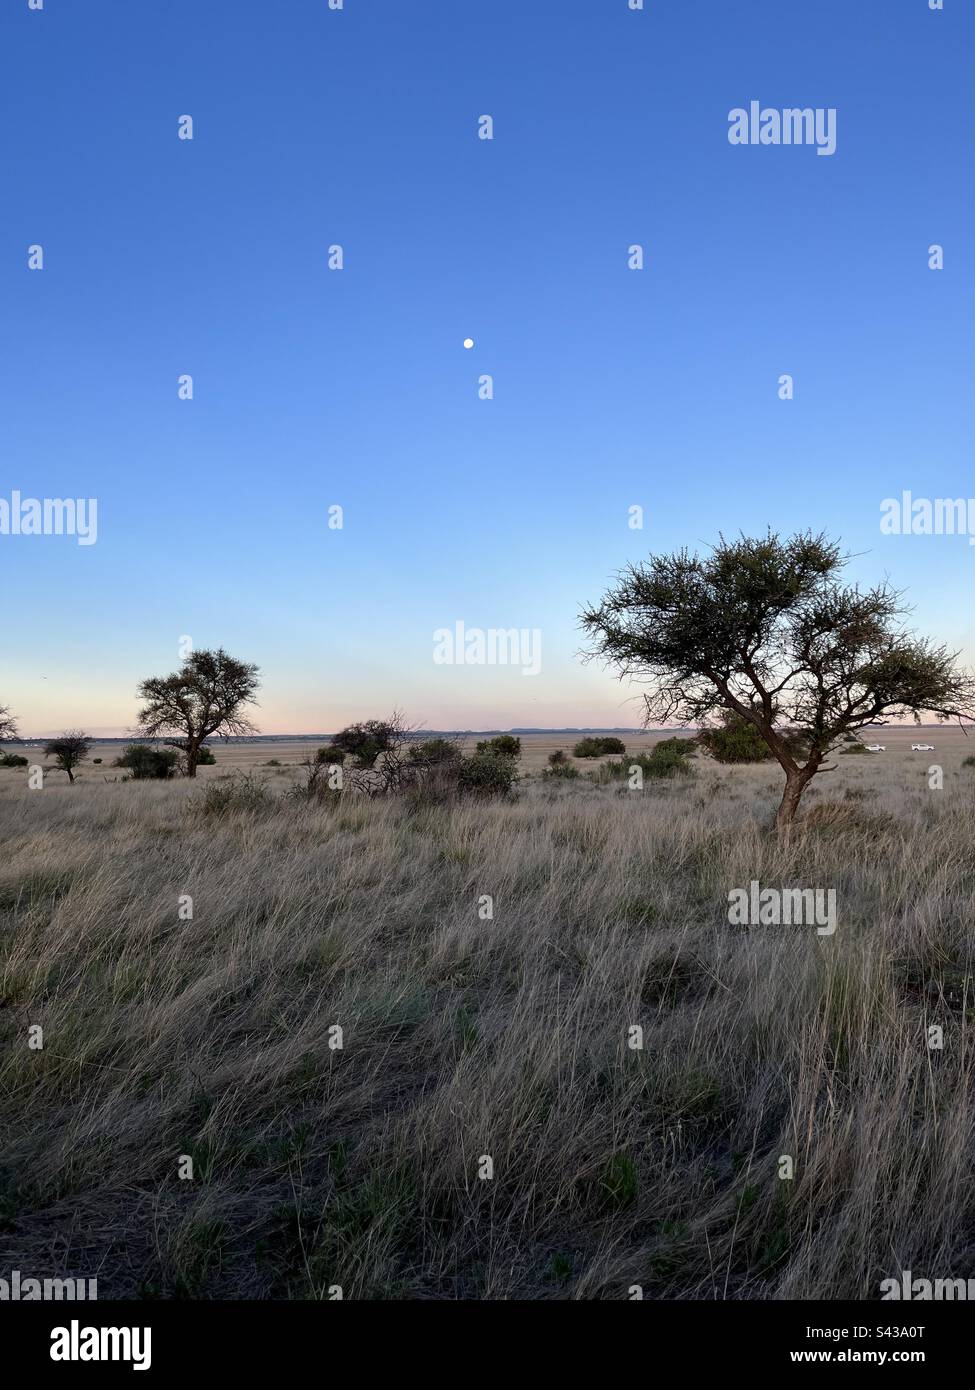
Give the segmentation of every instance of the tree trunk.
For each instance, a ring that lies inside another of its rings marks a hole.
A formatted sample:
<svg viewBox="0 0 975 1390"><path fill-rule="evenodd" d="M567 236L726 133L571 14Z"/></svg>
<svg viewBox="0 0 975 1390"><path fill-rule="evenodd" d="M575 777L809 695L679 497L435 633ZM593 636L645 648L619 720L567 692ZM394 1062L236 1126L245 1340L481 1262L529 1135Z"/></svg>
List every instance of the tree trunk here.
<svg viewBox="0 0 975 1390"><path fill-rule="evenodd" d="M199 741L192 740L187 743L186 754L186 776L195 779L200 746Z"/></svg>
<svg viewBox="0 0 975 1390"><path fill-rule="evenodd" d="M775 832L781 839L788 839L801 796L810 778L800 773L787 775L786 787L775 818Z"/></svg>
<svg viewBox="0 0 975 1390"><path fill-rule="evenodd" d="M73 783L74 779L72 768L68 767L64 770L66 770L69 780L69 782Z"/></svg>

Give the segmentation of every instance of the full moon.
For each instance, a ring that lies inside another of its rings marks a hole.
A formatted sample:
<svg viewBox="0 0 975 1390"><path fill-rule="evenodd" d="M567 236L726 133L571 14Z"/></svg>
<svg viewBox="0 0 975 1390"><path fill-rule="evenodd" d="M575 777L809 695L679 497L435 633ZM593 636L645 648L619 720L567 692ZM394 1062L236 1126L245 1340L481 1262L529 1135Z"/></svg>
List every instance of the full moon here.
<svg viewBox="0 0 975 1390"><path fill-rule="evenodd" d="M465 349L470 349L474 346L473 339L468 337L464 339L463 345Z"/></svg>

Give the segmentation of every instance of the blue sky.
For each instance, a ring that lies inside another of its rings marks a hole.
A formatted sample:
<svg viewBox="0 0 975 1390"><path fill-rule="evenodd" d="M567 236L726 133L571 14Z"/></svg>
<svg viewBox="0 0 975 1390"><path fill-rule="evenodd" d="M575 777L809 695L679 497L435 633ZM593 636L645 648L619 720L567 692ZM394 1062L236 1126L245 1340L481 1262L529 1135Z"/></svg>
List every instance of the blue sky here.
<svg viewBox="0 0 975 1390"><path fill-rule="evenodd" d="M880 503L888 496L975 497L971 457L973 6L954 0L932 13L926 0L649 0L641 13L619 0L349 0L339 12L319 0L45 0L43 12L10 0L0 15L7 133L0 266L6 353L0 421L0 496L98 498L98 543L80 547L72 537L0 536L5 632L0 694L30 734L71 726L121 733L134 719L138 679L177 668L181 636L259 663L265 676L258 721L263 732L321 731L398 707L433 728L636 724L640 710L609 674L579 664L577 615L627 560L745 530L826 528L857 553L852 575L906 587L918 625L975 658L971 595L975 553L964 537L880 535ZM755 99L767 107L836 107L837 150L729 145L728 112ZM456 624L541 630L542 671L433 664L433 631ZM645 270L627 269L627 247L645 246ZM930 244L945 246L945 270L928 270ZM44 270L27 270L27 247L44 246ZM795 377L795 400L778 399L781 374ZM480 115L494 117L494 140L476 138ZM194 400L178 400L177 380L192 373ZM477 398L481 373L494 377L494 400ZM344 247L344 270L327 269L331 244ZM176 138L183 114L194 117L193 141ZM643 531L628 528L630 506L644 507ZM345 509L342 531L327 527L334 504Z"/></svg>

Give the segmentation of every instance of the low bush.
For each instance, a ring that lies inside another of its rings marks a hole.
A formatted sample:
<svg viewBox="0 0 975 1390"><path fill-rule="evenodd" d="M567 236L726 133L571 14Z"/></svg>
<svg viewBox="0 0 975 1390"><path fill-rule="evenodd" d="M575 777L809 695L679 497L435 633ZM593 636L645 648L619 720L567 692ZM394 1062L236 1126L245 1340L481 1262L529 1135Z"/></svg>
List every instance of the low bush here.
<svg viewBox="0 0 975 1390"><path fill-rule="evenodd" d="M598 739L603 754L625 754L626 750L626 745L620 738L613 736L606 736Z"/></svg>
<svg viewBox="0 0 975 1390"><path fill-rule="evenodd" d="M578 779L581 775L579 769L572 763L564 758L562 761L554 764L543 771L542 777L549 778Z"/></svg>
<svg viewBox="0 0 975 1390"><path fill-rule="evenodd" d="M593 758L609 754L623 754L626 750L624 742L616 736L587 736L577 742L573 749L573 755L578 758Z"/></svg>
<svg viewBox="0 0 975 1390"><path fill-rule="evenodd" d="M584 738L577 742L573 748L573 756L577 758L595 758L601 755L602 751L600 739L594 738Z"/></svg>
<svg viewBox="0 0 975 1390"><path fill-rule="evenodd" d="M443 737L438 737L413 743L408 746L406 755L407 763L415 767L420 766L430 767L455 763L461 758L460 748L454 741Z"/></svg>
<svg viewBox="0 0 975 1390"><path fill-rule="evenodd" d="M235 772L208 782L198 805L204 815L216 817L237 813L257 813L270 809L275 800L262 780L254 774Z"/></svg>
<svg viewBox="0 0 975 1390"><path fill-rule="evenodd" d="M0 767L8 767L8 768L28 766L28 759L20 755L9 753L0 754Z"/></svg>
<svg viewBox="0 0 975 1390"><path fill-rule="evenodd" d="M485 796L506 796L510 794L518 776L516 765L513 757L477 750L471 757L463 759L456 765L457 788L462 792Z"/></svg>
<svg viewBox="0 0 975 1390"><path fill-rule="evenodd" d="M124 748L122 753L114 762L113 766L129 770L134 780L164 780L175 775L178 756L177 751L147 744L132 744Z"/></svg>
<svg viewBox="0 0 975 1390"><path fill-rule="evenodd" d="M693 741L689 739L671 738L656 744L652 750L607 763L599 771L608 779L624 779L630 777L632 767L640 768L645 779L665 779L681 776L695 776L692 760L694 753Z"/></svg>
<svg viewBox="0 0 975 1390"><path fill-rule="evenodd" d="M346 757L346 751L333 745L325 745L316 751L314 761L319 764L340 766L344 764Z"/></svg>
<svg viewBox="0 0 975 1390"><path fill-rule="evenodd" d="M303 779L292 786L288 794L297 801L313 801L319 803L337 804L344 788L344 779L340 763L325 760L321 755L328 750L319 749L316 755L308 758L299 764L299 771Z"/></svg>
<svg viewBox="0 0 975 1390"><path fill-rule="evenodd" d="M508 735L500 735L487 740L479 741L476 746L476 752L516 758L520 756L521 748L521 741L519 737Z"/></svg>
<svg viewBox="0 0 975 1390"><path fill-rule="evenodd" d="M348 726L335 735L327 751L328 756L325 760L331 763L337 763L336 752L341 751L355 760L356 767L369 768L374 766L380 754L391 750L401 736L402 730L395 715L391 719L362 721Z"/></svg>
<svg viewBox="0 0 975 1390"><path fill-rule="evenodd" d="M752 723L732 710L724 710L721 715L719 724L715 727L702 729L694 742L719 762L727 764L757 763L770 761L774 758L774 754ZM780 728L778 732L793 755L801 759L805 757L808 751L806 741L794 731Z"/></svg>

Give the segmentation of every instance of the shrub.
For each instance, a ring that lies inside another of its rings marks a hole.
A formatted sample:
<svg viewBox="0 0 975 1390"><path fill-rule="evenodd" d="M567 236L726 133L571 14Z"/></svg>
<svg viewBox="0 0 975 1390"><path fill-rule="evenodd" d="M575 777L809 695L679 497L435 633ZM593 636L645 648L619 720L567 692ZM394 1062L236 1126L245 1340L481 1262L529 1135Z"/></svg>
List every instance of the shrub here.
<svg viewBox="0 0 975 1390"><path fill-rule="evenodd" d="M222 816L238 812L255 813L269 809L274 799L263 782L256 775L240 772L235 772L207 783L204 793L198 802L202 813L207 816Z"/></svg>
<svg viewBox="0 0 975 1390"><path fill-rule="evenodd" d="M28 759L20 755L9 753L0 754L0 766L5 767L19 767L28 766Z"/></svg>
<svg viewBox="0 0 975 1390"><path fill-rule="evenodd" d="M606 736L597 739L602 754L625 754L626 750L625 744L620 738L613 736Z"/></svg>
<svg viewBox="0 0 975 1390"><path fill-rule="evenodd" d="M103 762L102 758L98 757L98 758L91 759L94 765L99 765Z"/></svg>
<svg viewBox="0 0 975 1390"><path fill-rule="evenodd" d="M515 758L520 757L521 747L520 738L512 735L500 735L487 740L478 741L475 752L483 754L493 754L506 757Z"/></svg>
<svg viewBox="0 0 975 1390"><path fill-rule="evenodd" d="M975 767L975 756L969 756L963 761L962 766L965 767Z"/></svg>
<svg viewBox="0 0 975 1390"><path fill-rule="evenodd" d="M694 741L719 762L727 764L756 763L772 760L775 756L752 723L732 710L724 710L721 714L721 724L712 728L702 729ZM778 729L791 753L802 760L808 753L806 742L800 735L787 729Z"/></svg>
<svg viewBox="0 0 975 1390"><path fill-rule="evenodd" d="M319 748L316 752L314 760L317 764L336 765L341 765L345 763L346 753L344 750L333 745L328 745Z"/></svg>
<svg viewBox="0 0 975 1390"><path fill-rule="evenodd" d="M566 764L568 760L564 750L559 749L550 754L548 758L548 762L551 767L555 767Z"/></svg>
<svg viewBox="0 0 975 1390"><path fill-rule="evenodd" d="M332 767L343 767L347 750L333 743L318 750L316 756L301 765L305 772L305 784L297 787L295 794L299 799L331 800L341 793L374 797L404 793L439 801L455 796L458 790L456 771L462 759L460 744L446 737L419 739L398 712L384 722L382 740L387 745L373 756L373 748L362 749L357 736L352 741L360 751L348 753L353 760L340 777L332 775Z"/></svg>
<svg viewBox="0 0 975 1390"><path fill-rule="evenodd" d="M672 758L690 759L696 756L695 740L690 738L673 737L659 741L650 751L651 756L656 756L662 761Z"/></svg>
<svg viewBox="0 0 975 1390"><path fill-rule="evenodd" d="M577 742L573 748L573 756L577 758L594 758L600 755L599 739L594 738L584 738Z"/></svg>
<svg viewBox="0 0 975 1390"><path fill-rule="evenodd" d="M563 758L563 760L552 765L543 771L543 777L548 778L553 778L576 779L582 775L579 770L574 764Z"/></svg>
<svg viewBox="0 0 975 1390"><path fill-rule="evenodd" d="M587 736L579 741L573 748L573 756L580 758L593 758L609 754L623 754L626 750L625 745L622 740L614 736Z"/></svg>
<svg viewBox="0 0 975 1390"><path fill-rule="evenodd" d="M210 748L203 746L199 750L197 758L197 766L216 765L217 761L214 754Z"/></svg>
<svg viewBox="0 0 975 1390"><path fill-rule="evenodd" d="M412 807L418 810L436 805L442 806L454 803L464 790L482 790L461 785L463 760L459 757L455 760L449 758L428 764L408 764L404 769L404 775L392 791L405 796ZM484 788L484 795L489 794L489 789Z"/></svg>
<svg viewBox="0 0 975 1390"><path fill-rule="evenodd" d="M395 720L369 720L348 726L335 735L329 748L327 761L336 763L335 751L340 751L354 759L359 768L370 768L374 766L380 754L391 750L400 731Z"/></svg>
<svg viewBox="0 0 975 1390"><path fill-rule="evenodd" d="M638 767L642 770L644 778L655 779L665 779L678 776L695 776L695 770L691 762L693 755L693 739L671 738L656 744L652 750L605 764L601 771L606 777L623 779L629 777L631 767Z"/></svg>
<svg viewBox="0 0 975 1390"><path fill-rule="evenodd" d="M413 743L408 746L406 755L407 763L413 766L433 767L457 762L461 757L460 749L454 741L442 737L438 737Z"/></svg>
<svg viewBox="0 0 975 1390"><path fill-rule="evenodd" d="M324 756L330 750L324 748L317 750L315 757L309 757L299 764L299 771L304 780L295 783L288 795L299 801L314 801L322 803L336 804L343 791L342 775L339 771L339 786L331 785L335 780L333 769L341 768L341 760L329 759Z"/></svg>
<svg viewBox="0 0 975 1390"><path fill-rule="evenodd" d="M175 750L144 744L135 744L127 746L113 764L116 767L130 770L134 780L165 780L175 774L178 754Z"/></svg>
<svg viewBox="0 0 975 1390"><path fill-rule="evenodd" d="M478 750L471 757L463 759L457 764L457 787L462 792L488 796L492 795L505 796L509 795L518 776L514 758L487 751Z"/></svg>
<svg viewBox="0 0 975 1390"><path fill-rule="evenodd" d="M648 755L644 755L638 760L645 777L661 779L677 776L694 776L694 769L690 762L691 750L688 746L690 740L667 740L655 746Z"/></svg>

